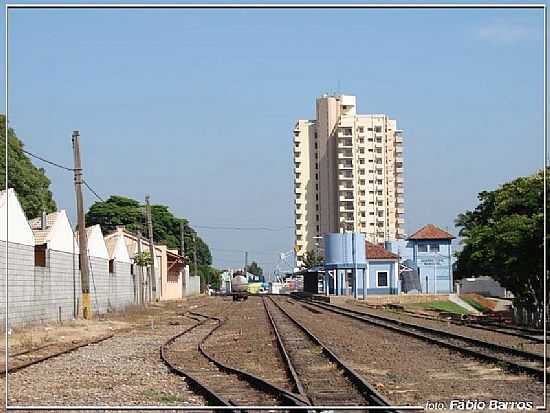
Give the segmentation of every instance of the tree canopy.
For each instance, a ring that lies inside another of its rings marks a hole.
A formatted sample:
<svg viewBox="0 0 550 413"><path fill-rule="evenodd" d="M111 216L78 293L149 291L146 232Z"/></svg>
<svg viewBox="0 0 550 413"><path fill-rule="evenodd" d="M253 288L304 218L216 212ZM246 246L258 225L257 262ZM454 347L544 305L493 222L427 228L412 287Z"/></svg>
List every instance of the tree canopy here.
<svg viewBox="0 0 550 413"><path fill-rule="evenodd" d="M459 235L463 238L463 249L457 254L458 260L456 264L456 278L485 275L490 276L514 294L516 303L526 307L541 307L543 300L543 260L548 258L543 255L543 241L545 236L543 226L543 196L544 192L543 173L541 171L531 176L521 177L507 183L492 191L484 191L478 194L479 204L473 211L467 211L457 217L455 223L460 229Z"/></svg>
<svg viewBox="0 0 550 413"><path fill-rule="evenodd" d="M303 262L303 266L305 269L309 269L315 267L323 265L323 256L318 253L317 251L313 250L308 250L304 255Z"/></svg>
<svg viewBox="0 0 550 413"><path fill-rule="evenodd" d="M105 234L113 232L117 226L123 226L129 231L134 232L141 231L144 236L148 233L145 218L145 205L131 198L114 195L103 202L96 202L91 206L86 215L86 221L87 225L99 224ZM210 265L212 261L210 250L204 242L188 224L186 219L175 217L166 205L151 205L151 212L153 227L153 238L155 243L165 244L170 248L179 248L181 244L180 239L180 224L184 222L184 240L186 255L192 259L194 246L193 235L195 235L196 243L197 263L201 265Z"/></svg>
<svg viewBox="0 0 550 413"><path fill-rule="evenodd" d="M49 213L56 210L56 204L49 188L50 184L50 180L45 174L44 169L35 167L23 151L24 144L18 139L13 129L8 128L8 187L15 189L20 203L28 219L34 218L40 215L44 211ZM5 190L5 171L6 159L5 152L6 120L5 116L0 114L0 188Z"/></svg>
<svg viewBox="0 0 550 413"><path fill-rule="evenodd" d="M259 276L263 275L263 270L254 260L252 263L247 266L247 271L252 274Z"/></svg>

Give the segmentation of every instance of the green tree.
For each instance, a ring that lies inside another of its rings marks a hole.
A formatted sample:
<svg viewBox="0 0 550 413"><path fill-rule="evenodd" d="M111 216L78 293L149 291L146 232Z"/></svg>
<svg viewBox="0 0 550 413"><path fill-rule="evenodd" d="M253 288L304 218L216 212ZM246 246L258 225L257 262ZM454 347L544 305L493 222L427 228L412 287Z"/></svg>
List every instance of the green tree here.
<svg viewBox="0 0 550 413"><path fill-rule="evenodd" d="M140 254L136 254L134 257L134 263L139 266L142 267L146 267L151 265L153 261L152 261L150 253L148 251L144 251Z"/></svg>
<svg viewBox="0 0 550 413"><path fill-rule="evenodd" d="M457 255L456 272L455 277L459 279L463 277L485 275L490 276L514 294L516 303L526 307L541 308L543 300L543 260L548 258L543 256L543 240L545 236L543 226L543 196L544 192L543 173L541 171L531 176L518 178L501 186L494 191L484 191L478 194L479 204L473 211L468 211L458 216L455 223L460 229L459 235L463 238L463 248Z"/></svg>
<svg viewBox="0 0 550 413"><path fill-rule="evenodd" d="M317 251L313 250L310 250L305 253L303 261L303 267L307 269L319 266L322 266L324 261L323 257Z"/></svg>
<svg viewBox="0 0 550 413"><path fill-rule="evenodd" d="M221 279L220 274L221 276L222 271L216 269L209 265L198 265L198 271L201 278L201 290L202 292L206 291L207 285L214 289L219 289Z"/></svg>
<svg viewBox="0 0 550 413"><path fill-rule="evenodd" d="M44 169L35 167L23 151L24 144L18 139L13 129L8 128L8 187L15 189L20 203L28 219L34 218L40 215L42 211L51 212L56 211L56 205L51 192L49 189L50 181L46 175ZM0 114L0 188L5 190L5 171L6 159L5 152L6 120L5 116Z"/></svg>
<svg viewBox="0 0 550 413"><path fill-rule="evenodd" d="M254 260L252 263L247 266L247 271L252 274L259 276L262 276L263 274L263 270Z"/></svg>
<svg viewBox="0 0 550 413"><path fill-rule="evenodd" d="M105 234L115 230L117 226L123 226L129 231L134 232L141 231L145 236L147 232L145 217L145 206L134 199L114 195L103 202L96 202L91 206L86 215L86 221L87 225L99 224ZM196 241L197 264L211 265L212 261L210 250L204 242L189 225L187 220L175 217L166 205L151 205L151 212L153 227L153 238L155 243L165 244L170 248L180 248L180 224L184 222L184 242L187 256L193 259L194 243L194 237Z"/></svg>

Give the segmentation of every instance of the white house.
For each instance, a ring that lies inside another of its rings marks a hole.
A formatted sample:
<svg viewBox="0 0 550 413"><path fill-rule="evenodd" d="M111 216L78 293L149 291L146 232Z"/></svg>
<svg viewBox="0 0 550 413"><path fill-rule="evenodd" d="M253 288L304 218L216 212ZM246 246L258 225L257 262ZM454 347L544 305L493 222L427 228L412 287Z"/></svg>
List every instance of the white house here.
<svg viewBox="0 0 550 413"><path fill-rule="evenodd" d="M18 244L32 246L36 245L33 232L28 222L22 207L13 188L6 190L0 191L0 241L7 241Z"/></svg>
<svg viewBox="0 0 550 413"><path fill-rule="evenodd" d="M47 249L70 253L78 253L78 245L73 233L70 223L65 210L62 210L48 214L44 214L40 217L32 219L29 222L35 237L35 245L46 245Z"/></svg>
<svg viewBox="0 0 550 413"><path fill-rule="evenodd" d="M98 224L86 228L87 240L87 245L88 255L91 257L101 258L106 260L110 259L109 253L106 245L100 225ZM78 241L78 231L75 232Z"/></svg>

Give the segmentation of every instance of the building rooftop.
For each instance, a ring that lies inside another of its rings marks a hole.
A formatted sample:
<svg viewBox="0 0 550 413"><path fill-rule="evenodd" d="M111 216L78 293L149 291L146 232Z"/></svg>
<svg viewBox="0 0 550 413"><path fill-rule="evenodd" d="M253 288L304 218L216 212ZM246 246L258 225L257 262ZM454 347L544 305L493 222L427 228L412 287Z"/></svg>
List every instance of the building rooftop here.
<svg viewBox="0 0 550 413"><path fill-rule="evenodd" d="M61 212L57 211L46 215L46 227L42 229L42 217L39 217L29 220L29 224L33 232L35 239L35 245L43 244L47 242L49 233L52 227L55 223L60 213Z"/></svg>
<svg viewBox="0 0 550 413"><path fill-rule="evenodd" d="M366 248L366 255L367 259L398 259L398 255L386 250L382 245L376 244L367 241L365 242Z"/></svg>
<svg viewBox="0 0 550 413"><path fill-rule="evenodd" d="M432 224L427 224L408 238L408 240L450 240L456 237Z"/></svg>

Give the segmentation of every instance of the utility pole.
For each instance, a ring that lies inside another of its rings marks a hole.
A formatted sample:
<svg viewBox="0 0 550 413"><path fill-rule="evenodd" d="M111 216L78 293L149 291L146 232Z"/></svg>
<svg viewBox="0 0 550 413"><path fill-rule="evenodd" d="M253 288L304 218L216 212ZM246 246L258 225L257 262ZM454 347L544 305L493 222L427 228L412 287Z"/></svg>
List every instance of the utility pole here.
<svg viewBox="0 0 550 413"><path fill-rule="evenodd" d="M151 213L150 202L150 197L148 194L145 198L146 204L146 211L148 231L150 256L152 261L151 266L150 279L151 301L156 300L156 287L155 264L155 255L153 237L153 230Z"/></svg>
<svg viewBox="0 0 550 413"><path fill-rule="evenodd" d="M143 267L140 265L137 266L138 278L138 300L139 304L143 305L145 301L144 298L144 286ZM137 251L138 257L142 258L141 235L141 231L137 231Z"/></svg>
<svg viewBox="0 0 550 413"><path fill-rule="evenodd" d="M196 236L194 232L193 233L193 251L194 267L194 271L193 275L196 276L197 276L197 266L196 247Z"/></svg>
<svg viewBox="0 0 550 413"><path fill-rule="evenodd" d="M73 131L72 137L74 161L74 179L76 196L79 240L79 253L81 277L82 300L83 308L83 315L84 319L91 319L92 313L89 279L89 264L87 252L87 244L82 188L83 179L82 176L82 170L80 154L80 140L79 131Z"/></svg>
<svg viewBox="0 0 550 413"><path fill-rule="evenodd" d="M182 274L182 298L185 297L186 288L185 271L185 253L184 232L184 223L183 220L180 224L181 249L180 254L183 258L183 270L181 274Z"/></svg>
<svg viewBox="0 0 550 413"><path fill-rule="evenodd" d="M244 275L246 279L247 277L247 265L248 257L248 253L249 252L245 251L245 255L244 268Z"/></svg>

